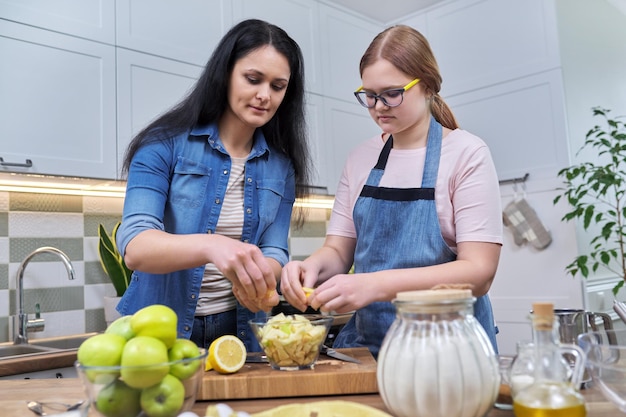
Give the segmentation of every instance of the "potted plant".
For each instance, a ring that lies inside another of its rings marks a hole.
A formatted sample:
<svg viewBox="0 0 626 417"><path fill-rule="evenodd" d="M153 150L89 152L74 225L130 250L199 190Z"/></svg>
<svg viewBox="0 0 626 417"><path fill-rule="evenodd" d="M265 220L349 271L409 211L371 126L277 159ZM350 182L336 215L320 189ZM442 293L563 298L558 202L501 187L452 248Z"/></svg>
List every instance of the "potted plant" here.
<svg viewBox="0 0 626 417"><path fill-rule="evenodd" d="M573 276L580 273L586 279L591 271L596 272L600 267L614 274L621 278L611 290L616 296L626 279L626 262L625 257L626 248L626 125L622 117L609 117L610 110L599 107L593 107L593 116L602 119L602 124L596 125L586 133L586 139L578 154L585 148L590 148L596 151L595 162L584 162L560 170L558 176L565 178L564 188L558 188L563 192L553 200L554 205L563 197L572 209L563 216L562 220L567 221L581 218L583 229L597 234L591 238L589 253L577 256L566 268L567 272Z"/></svg>
<svg viewBox="0 0 626 417"><path fill-rule="evenodd" d="M100 262L103 269L111 281L115 289L117 297L105 297L105 318L107 325L119 316L115 308L120 298L124 293L130 283L132 272L126 265L123 258L118 249L116 243L116 233L121 223L119 221L113 228L111 235L108 234L104 226L100 224L98 230L99 241L98 246L98 250Z"/></svg>

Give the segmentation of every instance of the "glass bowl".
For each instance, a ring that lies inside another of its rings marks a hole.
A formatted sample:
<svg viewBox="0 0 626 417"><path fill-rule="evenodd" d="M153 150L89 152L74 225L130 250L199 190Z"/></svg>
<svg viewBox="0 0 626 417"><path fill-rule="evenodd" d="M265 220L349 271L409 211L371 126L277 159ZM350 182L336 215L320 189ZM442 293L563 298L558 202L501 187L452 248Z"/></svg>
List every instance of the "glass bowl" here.
<svg viewBox="0 0 626 417"><path fill-rule="evenodd" d="M200 349L200 356L154 365L132 366L85 366L76 361L75 366L83 385L91 407L95 412L94 416L103 417L123 416L128 417L174 417L185 411L190 411L195 402L204 371L207 353L206 349ZM139 385L152 384L146 387L139 387ZM134 387L128 385L132 379ZM126 383L123 375L127 376Z"/></svg>
<svg viewBox="0 0 626 417"><path fill-rule="evenodd" d="M598 387L606 398L616 406L623 412L626 413L626 329L621 329L617 330L608 330L584 333L578 336L578 344L586 352L586 367L592 379L594 385Z"/></svg>
<svg viewBox="0 0 626 417"><path fill-rule="evenodd" d="M302 315L285 315L281 313L275 316L253 319L249 323L272 368L279 370L293 370L312 369L318 359L321 347L324 343L333 322L333 316L315 316L309 317Z"/></svg>

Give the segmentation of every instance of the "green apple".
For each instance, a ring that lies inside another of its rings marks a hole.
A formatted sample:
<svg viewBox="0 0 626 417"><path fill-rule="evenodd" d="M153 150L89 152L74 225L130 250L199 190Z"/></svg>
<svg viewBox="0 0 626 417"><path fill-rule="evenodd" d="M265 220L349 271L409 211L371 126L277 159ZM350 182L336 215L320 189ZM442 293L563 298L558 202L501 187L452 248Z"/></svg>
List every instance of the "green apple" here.
<svg viewBox="0 0 626 417"><path fill-rule="evenodd" d="M124 347L121 362L121 375L126 384L134 388L145 388L157 384L169 373L168 354L168 350L165 344L157 338L145 336L136 336L128 341Z"/></svg>
<svg viewBox="0 0 626 417"><path fill-rule="evenodd" d="M110 334L102 333L90 337L81 343L77 351L77 360L82 366L89 367L115 367L120 365L123 352L126 343L126 339L117 334ZM85 373L87 377L91 382L106 383L117 377L118 373L117 371L97 369L86 369Z"/></svg>
<svg viewBox="0 0 626 417"><path fill-rule="evenodd" d="M146 388L141 391L140 399L141 407L146 414L150 417L173 417L177 415L183 405L184 401L185 392L183 384L179 379L172 375L166 375L161 382L156 385Z"/></svg>
<svg viewBox="0 0 626 417"><path fill-rule="evenodd" d="M106 417L136 417L141 411L140 398L141 390L130 387L118 379L107 385L98 393L95 405L97 410Z"/></svg>
<svg viewBox="0 0 626 417"><path fill-rule="evenodd" d="M188 339L178 338L168 352L168 355L170 362L181 361L170 366L170 374L182 380L189 378L194 374L200 365L201 359L189 360L200 356L200 350L196 344L196 343Z"/></svg>
<svg viewBox="0 0 626 417"><path fill-rule="evenodd" d="M126 315L116 319L106 328L105 333L110 333L117 334L123 337L127 340L132 339L135 335L132 329L130 322L132 315Z"/></svg>
<svg viewBox="0 0 626 417"><path fill-rule="evenodd" d="M136 336L148 336L157 338L163 341L168 349L172 346L177 337L177 315L175 311L169 307L164 305L155 304L143 308L134 313L130 320L132 330Z"/></svg>

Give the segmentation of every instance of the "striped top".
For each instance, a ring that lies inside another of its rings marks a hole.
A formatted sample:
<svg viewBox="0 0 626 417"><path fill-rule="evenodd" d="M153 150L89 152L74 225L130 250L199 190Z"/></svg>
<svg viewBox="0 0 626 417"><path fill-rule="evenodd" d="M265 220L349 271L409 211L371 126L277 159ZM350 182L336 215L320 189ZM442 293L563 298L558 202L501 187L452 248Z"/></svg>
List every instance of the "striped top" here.
<svg viewBox="0 0 626 417"><path fill-rule="evenodd" d="M232 163L229 180L216 227L215 233L239 240L241 239L244 216L244 183L246 158L239 158L231 157ZM205 269L195 316L204 316L231 310L236 308L237 303L232 291L232 284L212 263L208 263Z"/></svg>

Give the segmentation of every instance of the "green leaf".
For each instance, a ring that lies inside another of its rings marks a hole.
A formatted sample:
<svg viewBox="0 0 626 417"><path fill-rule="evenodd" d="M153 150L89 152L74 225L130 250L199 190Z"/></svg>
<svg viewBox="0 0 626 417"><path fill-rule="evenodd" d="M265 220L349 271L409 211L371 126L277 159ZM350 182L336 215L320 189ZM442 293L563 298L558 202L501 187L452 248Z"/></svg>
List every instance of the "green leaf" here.
<svg viewBox="0 0 626 417"><path fill-rule="evenodd" d="M126 265L123 258L119 252L115 242L116 233L121 223L117 222L110 237L103 225L101 223L98 229L99 241L98 250L101 266L110 279L115 289L118 296L122 296L130 283L132 272Z"/></svg>

